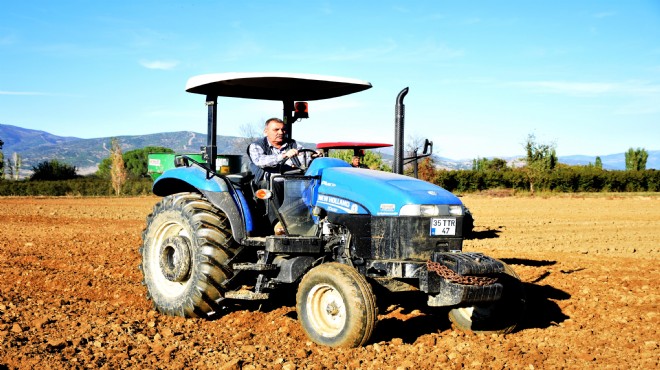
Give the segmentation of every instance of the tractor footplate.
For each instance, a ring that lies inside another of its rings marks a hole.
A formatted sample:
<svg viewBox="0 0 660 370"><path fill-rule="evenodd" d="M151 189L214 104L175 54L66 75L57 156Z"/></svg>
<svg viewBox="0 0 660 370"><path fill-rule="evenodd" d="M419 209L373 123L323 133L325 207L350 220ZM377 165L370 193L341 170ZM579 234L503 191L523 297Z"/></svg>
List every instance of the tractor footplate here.
<svg viewBox="0 0 660 370"><path fill-rule="evenodd" d="M292 236L268 236L266 239L266 251L278 253L302 253L309 254L307 253L317 254L323 252L323 239L316 237Z"/></svg>

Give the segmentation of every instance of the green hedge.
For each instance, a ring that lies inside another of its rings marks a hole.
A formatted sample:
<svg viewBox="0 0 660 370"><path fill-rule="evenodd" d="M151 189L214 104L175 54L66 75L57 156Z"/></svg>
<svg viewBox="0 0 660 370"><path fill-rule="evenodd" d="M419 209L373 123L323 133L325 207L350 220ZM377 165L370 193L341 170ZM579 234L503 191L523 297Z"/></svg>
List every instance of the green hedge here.
<svg viewBox="0 0 660 370"><path fill-rule="evenodd" d="M569 192L643 192L648 191L653 192L660 191L660 171L655 170L635 171L606 171L590 167L580 168L569 167L556 169L537 178L535 182L535 190L542 191ZM449 191L466 192L471 192L502 188L527 191L530 187L530 181L525 171L520 169L515 170L495 171L475 171L471 170L439 171L433 182Z"/></svg>
<svg viewBox="0 0 660 370"><path fill-rule="evenodd" d="M101 179L92 177L83 177L70 180L44 181L32 181L28 180L16 181L12 181L4 180L0 181L0 196L111 196L115 194L111 184L110 180ZM153 182L149 179L138 179L127 181L122 188L122 195L134 196L151 194L151 190Z"/></svg>
<svg viewBox="0 0 660 370"><path fill-rule="evenodd" d="M637 171L607 171L586 167L567 167L557 169L538 178L535 183L535 190L540 191L569 192L660 192L660 171L653 170ZM433 182L452 192L473 192L491 189L511 189L523 191L529 191L529 178L523 169L499 171L476 171L470 170L438 171L435 175ZM18 181L0 180L0 196L110 196L114 194L110 181L93 177L83 177L78 179L57 181ZM152 183L150 179L127 180L122 189L122 195L134 196L151 194Z"/></svg>

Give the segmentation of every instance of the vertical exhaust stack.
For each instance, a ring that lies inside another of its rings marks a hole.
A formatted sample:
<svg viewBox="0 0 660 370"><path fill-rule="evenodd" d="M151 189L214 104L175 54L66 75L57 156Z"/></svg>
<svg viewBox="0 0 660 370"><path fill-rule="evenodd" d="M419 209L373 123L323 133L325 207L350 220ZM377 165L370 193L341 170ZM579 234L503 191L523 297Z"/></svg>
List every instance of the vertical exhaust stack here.
<svg viewBox="0 0 660 370"><path fill-rule="evenodd" d="M403 174L404 148L404 125L405 107L403 103L403 99L407 94L409 89L406 86L398 95L395 110L395 136L394 153L393 172L399 174Z"/></svg>

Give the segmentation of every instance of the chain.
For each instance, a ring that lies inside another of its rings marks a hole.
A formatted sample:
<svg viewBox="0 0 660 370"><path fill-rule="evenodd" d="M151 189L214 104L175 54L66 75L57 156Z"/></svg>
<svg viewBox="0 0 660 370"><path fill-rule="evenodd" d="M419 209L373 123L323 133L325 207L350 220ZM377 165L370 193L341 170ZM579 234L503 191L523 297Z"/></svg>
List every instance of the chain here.
<svg viewBox="0 0 660 370"><path fill-rule="evenodd" d="M427 267L429 271L434 271L440 276L444 278L449 281L459 284L468 285L474 285L483 286L490 285L496 282L497 278L484 277L474 276L466 276L460 275L455 272L449 268L445 266L440 263L428 260L427 263Z"/></svg>

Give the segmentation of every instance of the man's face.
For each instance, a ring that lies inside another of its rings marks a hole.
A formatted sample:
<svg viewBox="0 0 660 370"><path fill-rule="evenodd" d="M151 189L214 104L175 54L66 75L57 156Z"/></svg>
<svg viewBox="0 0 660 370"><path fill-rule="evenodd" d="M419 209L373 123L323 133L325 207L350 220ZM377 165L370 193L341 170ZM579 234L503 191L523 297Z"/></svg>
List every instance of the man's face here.
<svg viewBox="0 0 660 370"><path fill-rule="evenodd" d="M359 158L357 157L353 157L352 159L352 163L354 166L358 166L359 164Z"/></svg>
<svg viewBox="0 0 660 370"><path fill-rule="evenodd" d="M285 130L284 129L284 124L276 121L270 121L265 128L264 133L268 140L273 146L278 147L283 143L284 139Z"/></svg>

